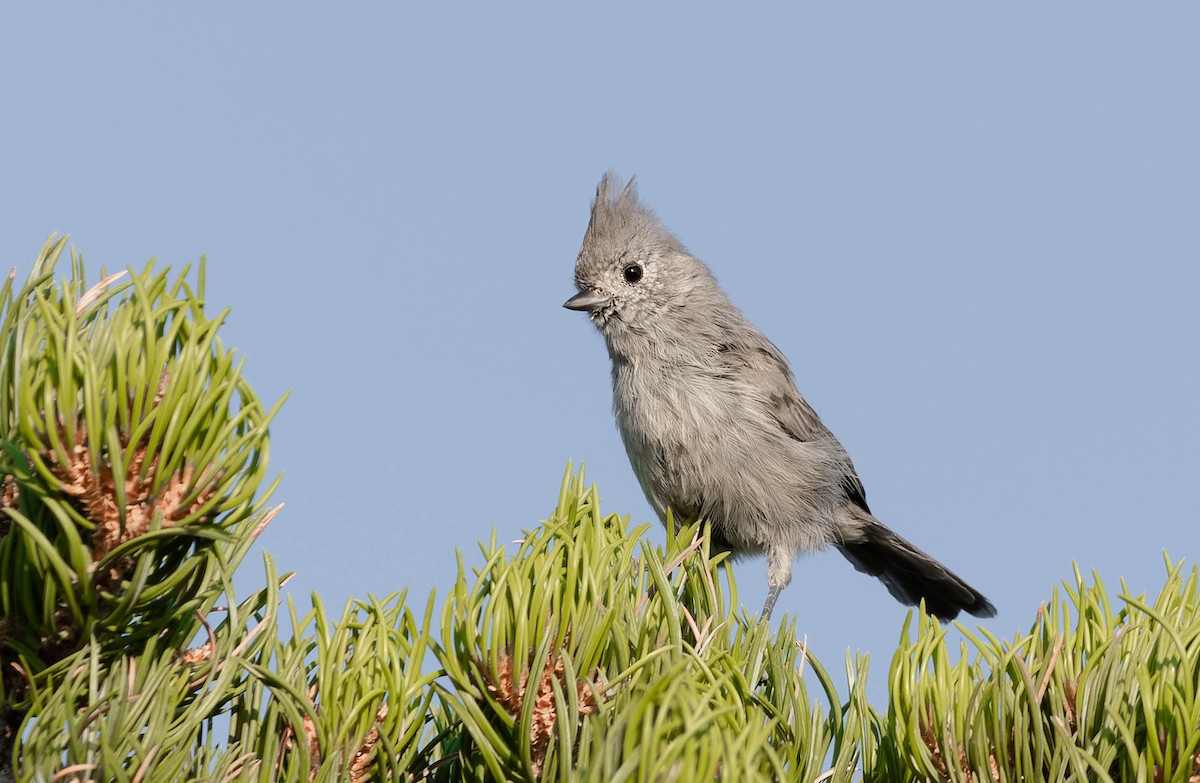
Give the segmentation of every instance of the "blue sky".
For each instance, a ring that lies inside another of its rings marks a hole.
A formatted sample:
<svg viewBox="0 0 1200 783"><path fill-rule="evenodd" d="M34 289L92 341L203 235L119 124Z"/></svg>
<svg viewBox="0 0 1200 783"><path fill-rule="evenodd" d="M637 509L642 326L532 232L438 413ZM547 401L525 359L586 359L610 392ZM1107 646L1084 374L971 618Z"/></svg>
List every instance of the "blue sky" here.
<svg viewBox="0 0 1200 783"><path fill-rule="evenodd" d="M582 315L562 310L596 181L607 168L639 177L643 197L716 275L736 303L791 359L800 388L853 455L876 515L979 587L1000 609L987 628L1003 637L1025 627L1074 561L1140 593L1162 583L1162 552L1196 558L1200 464L1200 314L1200 4L697 4L616 2L587 5L244 4L216 7L18 5L0 18L0 263L25 271L50 232L68 233L91 267L207 259L211 305L234 308L222 338L247 356L247 374L265 399L293 391L273 430L271 457L287 508L262 537L302 601L315 589L329 604L407 586L419 597L452 581L456 546L475 558L479 538L513 539L551 511L567 459L585 463L608 509L652 522L611 420L608 360L600 337ZM776 612L795 614L814 651L836 671L847 648L871 651L879 688L906 610L831 551L802 558ZM765 561L752 559L736 567L744 602L757 609L765 592ZM254 559L242 573L246 590L262 579Z"/></svg>

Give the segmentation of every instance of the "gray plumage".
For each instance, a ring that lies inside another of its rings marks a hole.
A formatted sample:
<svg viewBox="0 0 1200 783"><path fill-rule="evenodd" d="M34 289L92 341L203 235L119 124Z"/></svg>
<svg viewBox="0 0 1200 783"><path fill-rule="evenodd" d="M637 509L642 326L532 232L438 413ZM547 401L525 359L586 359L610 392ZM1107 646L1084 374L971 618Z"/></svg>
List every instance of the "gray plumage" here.
<svg viewBox="0 0 1200 783"><path fill-rule="evenodd" d="M574 273L579 293L563 306L587 312L603 336L611 359L616 421L633 468L647 498L665 525L668 507L677 519L708 519L714 544L739 555L766 554L769 592L762 616L769 617L780 592L789 583L796 554L834 544L858 570L879 577L894 597L911 606L923 599L930 614L949 620L963 610L977 616L993 616L996 610L985 598L942 565L883 525L870 513L863 488L848 454L797 390L786 358L730 301L711 274L639 199L633 180L624 187L611 171L600 182Z"/></svg>

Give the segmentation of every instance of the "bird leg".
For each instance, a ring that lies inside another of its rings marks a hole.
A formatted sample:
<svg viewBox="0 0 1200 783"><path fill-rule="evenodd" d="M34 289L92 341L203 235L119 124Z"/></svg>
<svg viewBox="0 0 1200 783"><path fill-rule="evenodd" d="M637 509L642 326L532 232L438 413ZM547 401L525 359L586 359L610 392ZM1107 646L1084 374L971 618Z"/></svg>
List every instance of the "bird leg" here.
<svg viewBox="0 0 1200 783"><path fill-rule="evenodd" d="M786 548L772 548L767 551L768 558L767 579L769 590L761 615L761 620L769 620L774 607L782 591L790 583L792 574L792 560L794 556L794 552Z"/></svg>
<svg viewBox="0 0 1200 783"><path fill-rule="evenodd" d="M767 598L763 607L760 619L765 621L769 621L774 607L782 591L783 586L770 586Z"/></svg>

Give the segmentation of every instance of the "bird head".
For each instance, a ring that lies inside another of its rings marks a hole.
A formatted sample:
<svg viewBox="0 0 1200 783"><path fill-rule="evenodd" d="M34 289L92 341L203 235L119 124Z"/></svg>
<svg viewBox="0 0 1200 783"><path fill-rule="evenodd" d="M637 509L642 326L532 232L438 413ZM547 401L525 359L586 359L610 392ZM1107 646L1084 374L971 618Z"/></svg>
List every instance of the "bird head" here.
<svg viewBox="0 0 1200 783"><path fill-rule="evenodd" d="M653 334L659 331L659 325L687 307L689 295L700 285L716 286L705 266L690 255L681 243L662 223L652 210L640 202L634 179L625 184L610 171L600 181L592 207L591 216L575 266L575 280L579 293L563 304L565 308L586 312L604 335L611 340L631 331L641 334Z"/></svg>

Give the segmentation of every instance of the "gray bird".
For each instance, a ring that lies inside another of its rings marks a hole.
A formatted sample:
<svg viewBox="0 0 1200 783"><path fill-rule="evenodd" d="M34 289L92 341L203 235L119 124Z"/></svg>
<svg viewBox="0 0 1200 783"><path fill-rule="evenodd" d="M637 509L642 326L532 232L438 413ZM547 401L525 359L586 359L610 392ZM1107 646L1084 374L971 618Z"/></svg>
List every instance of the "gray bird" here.
<svg viewBox="0 0 1200 783"><path fill-rule="evenodd" d="M878 577L897 600L911 606L924 599L928 612L947 621L963 610L978 617L994 617L994 605L955 574L877 520L869 510L863 486L846 451L797 390L786 358L729 300L706 265L692 256L651 210L640 202L633 179L625 187L611 171L601 179L575 269L576 294L563 307L586 312L603 336L611 359L615 418L633 468L647 499L665 525L668 507L676 519L707 519L713 544L737 555L766 554L769 591L761 616L768 619L781 592L789 583L796 554L833 544L860 571Z"/></svg>

